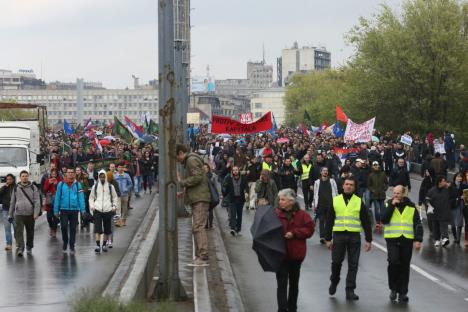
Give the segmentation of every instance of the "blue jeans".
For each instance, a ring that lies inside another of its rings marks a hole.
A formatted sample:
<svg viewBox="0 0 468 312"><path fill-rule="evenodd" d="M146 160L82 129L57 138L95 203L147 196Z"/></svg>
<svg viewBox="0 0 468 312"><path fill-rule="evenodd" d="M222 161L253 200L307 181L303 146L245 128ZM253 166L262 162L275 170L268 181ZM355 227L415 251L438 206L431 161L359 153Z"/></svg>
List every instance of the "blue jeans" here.
<svg viewBox="0 0 468 312"><path fill-rule="evenodd" d="M380 223L381 221L381 217L383 212L384 206L384 200L372 200L372 204L374 208L374 215L376 223Z"/></svg>
<svg viewBox="0 0 468 312"><path fill-rule="evenodd" d="M138 194L139 192L140 194L142 181L142 176L134 176L134 192Z"/></svg>
<svg viewBox="0 0 468 312"><path fill-rule="evenodd" d="M237 232L241 232L242 218L244 202L239 202L237 203L230 203L229 206L229 225L231 229Z"/></svg>
<svg viewBox="0 0 468 312"><path fill-rule="evenodd" d="M8 221L8 217L9 211L7 210L2 210L3 223L4 227L6 241L6 245L12 245L12 237L13 237L12 233L12 229L14 229L14 221L13 223L9 223Z"/></svg>

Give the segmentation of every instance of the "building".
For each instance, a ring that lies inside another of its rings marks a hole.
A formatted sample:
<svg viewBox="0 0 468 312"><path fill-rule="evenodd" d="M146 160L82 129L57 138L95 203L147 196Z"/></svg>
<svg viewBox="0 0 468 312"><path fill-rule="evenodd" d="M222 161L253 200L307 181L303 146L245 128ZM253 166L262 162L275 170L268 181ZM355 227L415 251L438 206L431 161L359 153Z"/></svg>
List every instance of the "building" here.
<svg viewBox="0 0 468 312"><path fill-rule="evenodd" d="M19 70L18 73L15 73L10 70L6 70L0 69L0 90L22 90L41 89L45 89L47 84L41 79L37 79L35 74L34 74L33 70Z"/></svg>
<svg viewBox="0 0 468 312"><path fill-rule="evenodd" d="M125 115L138 123L143 113L150 112L154 120L158 121L158 90L150 89L140 89L136 90L126 89L86 89L82 91L83 103L83 120L90 119L102 122L112 121L115 115L121 120ZM77 90L0 90L0 102L14 102L43 105L47 107L49 125L61 122L65 119L71 123L82 122L82 120L76 120L79 113L77 107Z"/></svg>
<svg viewBox="0 0 468 312"><path fill-rule="evenodd" d="M298 44L296 41L291 48L282 50L282 55L277 61L278 69L277 67L278 86L286 86L294 74L299 73L307 73L316 70L323 70L331 67L331 53L326 50L326 48L308 47L306 46L299 48Z"/></svg>
<svg viewBox="0 0 468 312"><path fill-rule="evenodd" d="M213 114L218 115L222 115L222 110L220 100L218 96L206 94L202 95L203 94L195 94L191 96L191 104L189 110L193 108L201 111L205 114L209 116L212 116Z"/></svg>
<svg viewBox="0 0 468 312"><path fill-rule="evenodd" d="M75 82L66 82L54 81L56 82L51 82L47 83L47 87L46 88L50 90L76 90L77 88L77 83ZM103 86L102 82L88 82L84 81L83 84L84 89L90 89L90 90L94 89L98 90L101 89L105 89Z"/></svg>
<svg viewBox="0 0 468 312"><path fill-rule="evenodd" d="M247 64L247 79L251 87L255 88L260 89L268 88L273 80L273 65L265 65L265 61L257 62L250 62L250 60Z"/></svg>
<svg viewBox="0 0 468 312"><path fill-rule="evenodd" d="M286 113L284 100L285 92L285 88L270 88L254 93L251 99L251 110L254 119L260 118L261 116L270 111L272 112L276 122L278 126L285 124L286 120Z"/></svg>

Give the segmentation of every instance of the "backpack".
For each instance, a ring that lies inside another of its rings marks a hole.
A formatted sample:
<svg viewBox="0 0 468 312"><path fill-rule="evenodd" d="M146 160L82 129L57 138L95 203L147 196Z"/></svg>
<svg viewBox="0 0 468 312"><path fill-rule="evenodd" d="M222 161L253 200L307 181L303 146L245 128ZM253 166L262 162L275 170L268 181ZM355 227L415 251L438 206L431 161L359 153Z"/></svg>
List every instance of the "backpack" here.
<svg viewBox="0 0 468 312"><path fill-rule="evenodd" d="M113 207L114 203L111 185L109 182L108 184L111 200L111 204ZM94 188L94 198L96 201L97 195L97 189L98 183L97 183L93 186Z"/></svg>

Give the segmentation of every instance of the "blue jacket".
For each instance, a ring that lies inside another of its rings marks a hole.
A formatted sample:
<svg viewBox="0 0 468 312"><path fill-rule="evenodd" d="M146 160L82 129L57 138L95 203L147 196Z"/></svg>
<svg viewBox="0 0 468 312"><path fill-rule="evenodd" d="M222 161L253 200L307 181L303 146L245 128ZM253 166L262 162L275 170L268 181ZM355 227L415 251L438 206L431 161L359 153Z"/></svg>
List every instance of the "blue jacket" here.
<svg viewBox="0 0 468 312"><path fill-rule="evenodd" d="M133 187L132 179L130 177L128 173L123 173L123 175L121 175L117 173L115 173L113 177L114 177L114 179L118 184L118 185L120 192L120 197L127 196L128 196L131 191Z"/></svg>
<svg viewBox="0 0 468 312"><path fill-rule="evenodd" d="M54 213L55 215L59 214L60 210L71 211L79 211L84 214L85 210L85 201L84 192L80 183L75 181L70 188L66 182L60 182L57 186L57 190L55 195L54 208Z"/></svg>

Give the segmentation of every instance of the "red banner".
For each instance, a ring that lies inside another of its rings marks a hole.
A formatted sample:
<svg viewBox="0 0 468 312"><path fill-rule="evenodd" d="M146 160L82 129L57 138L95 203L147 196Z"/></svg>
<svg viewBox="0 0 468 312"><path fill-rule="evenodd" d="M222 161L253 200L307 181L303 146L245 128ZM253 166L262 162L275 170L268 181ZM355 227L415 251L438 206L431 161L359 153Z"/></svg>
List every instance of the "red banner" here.
<svg viewBox="0 0 468 312"><path fill-rule="evenodd" d="M261 132L270 130L272 127L272 123L271 112L268 112L259 119L254 122L245 124L227 117L215 115L212 116L212 124L211 133L215 133L238 134L245 134Z"/></svg>

